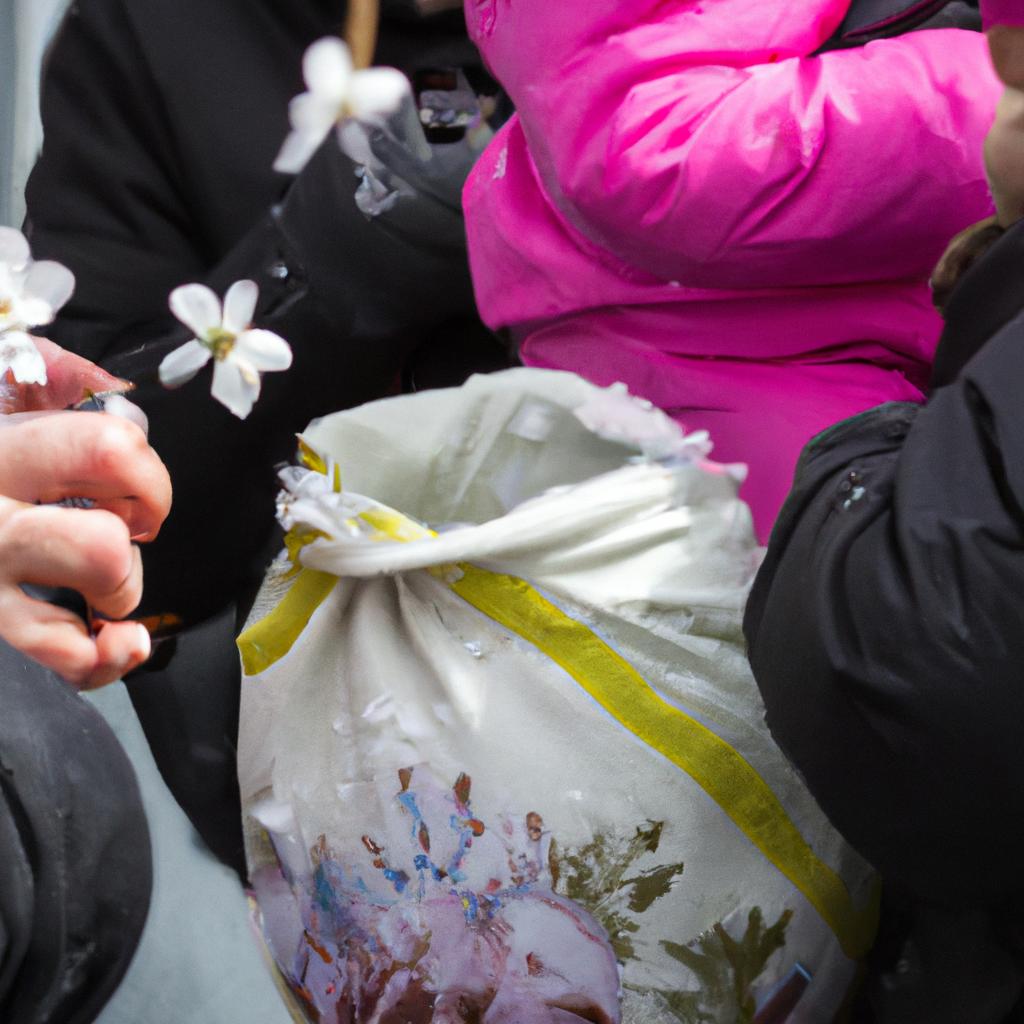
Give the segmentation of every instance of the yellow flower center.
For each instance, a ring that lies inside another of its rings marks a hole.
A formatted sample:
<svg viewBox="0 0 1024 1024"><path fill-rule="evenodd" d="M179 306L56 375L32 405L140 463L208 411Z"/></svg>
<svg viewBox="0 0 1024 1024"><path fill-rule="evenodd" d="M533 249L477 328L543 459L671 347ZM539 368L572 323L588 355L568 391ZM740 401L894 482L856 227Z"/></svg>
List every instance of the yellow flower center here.
<svg viewBox="0 0 1024 1024"><path fill-rule="evenodd" d="M207 333L206 342L216 360L224 360L232 350L236 339L236 335L221 328L216 328Z"/></svg>
<svg viewBox="0 0 1024 1024"><path fill-rule="evenodd" d="M8 298L0 298L0 316L7 316L12 312L13 306L12 300Z"/></svg>

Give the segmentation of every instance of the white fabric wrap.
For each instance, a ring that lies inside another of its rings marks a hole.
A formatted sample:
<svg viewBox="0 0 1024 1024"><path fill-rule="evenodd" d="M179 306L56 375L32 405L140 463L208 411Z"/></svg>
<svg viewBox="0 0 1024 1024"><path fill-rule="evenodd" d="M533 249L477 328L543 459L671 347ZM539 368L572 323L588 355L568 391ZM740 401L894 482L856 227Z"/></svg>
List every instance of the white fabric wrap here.
<svg viewBox="0 0 1024 1024"><path fill-rule="evenodd" d="M287 654L243 681L239 763L250 862L269 944L284 974L316 1005L323 1019L382 1020L413 991L432 1006L422 1020L569 1024L578 1020L661 1022L758 1020L775 1001L792 998L791 1021L831 1020L855 973L854 920L869 920L872 873L835 832L772 742L744 653L741 611L759 556L747 508L736 496L736 474L703 459L700 445L677 444L674 457L645 460L627 438L598 437L575 414L608 396L573 376L532 369L474 378L463 387L382 401L316 421L303 437L338 466L344 490L305 515L301 498L289 510L303 522L335 513L333 534L302 549L303 564L340 577ZM774 815L787 819L848 903L845 927L828 922L807 893L821 893L782 845L766 854L749 833ZM463 595L469 572L501 601L512 576L528 583L507 604L547 608L564 630L542 636L502 624ZM378 502L438 531L437 537L399 542L352 531L352 516ZM679 761L692 756L713 780L759 778L780 804L776 812L758 803L758 787L732 786L727 809ZM273 568L249 623L266 621L291 585L281 564ZM675 736L670 753L652 748L650 732ZM607 683L615 658L625 661L626 682ZM370 965L354 969L357 948L374 950ZM729 955L720 930L748 945ZM754 941L776 924L780 942ZM711 747L689 746L693 735L711 737Z"/></svg>

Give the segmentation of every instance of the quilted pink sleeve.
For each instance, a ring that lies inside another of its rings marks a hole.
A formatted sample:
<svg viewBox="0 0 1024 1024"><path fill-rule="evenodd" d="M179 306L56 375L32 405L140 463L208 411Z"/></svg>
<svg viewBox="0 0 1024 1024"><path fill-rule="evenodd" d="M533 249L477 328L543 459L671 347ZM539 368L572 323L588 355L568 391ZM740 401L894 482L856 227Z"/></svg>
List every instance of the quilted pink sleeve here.
<svg viewBox="0 0 1024 1024"><path fill-rule="evenodd" d="M811 57L847 12L847 0L674 0L467 0L467 16L485 56L515 102L539 178L552 204L582 235L627 263L660 277L712 288L786 287L926 276L949 238L970 221L989 215L990 202L981 164L981 145L1000 92L981 34L946 30L920 33Z"/></svg>

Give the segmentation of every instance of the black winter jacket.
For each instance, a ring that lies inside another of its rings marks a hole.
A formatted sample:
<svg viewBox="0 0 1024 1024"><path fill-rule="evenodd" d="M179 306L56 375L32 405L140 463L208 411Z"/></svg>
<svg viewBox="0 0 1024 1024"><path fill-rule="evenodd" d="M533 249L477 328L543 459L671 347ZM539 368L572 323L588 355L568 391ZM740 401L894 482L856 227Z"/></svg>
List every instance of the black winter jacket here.
<svg viewBox="0 0 1024 1024"><path fill-rule="evenodd" d="M897 1007L884 1020L982 1023L1006 1019L1024 986L1024 756L1022 752L1024 635L1024 404L1024 229L1023 223L1007 233L965 277L952 296L936 363L935 389L926 406L884 405L817 436L803 453L792 492L780 515L747 608L745 623L751 662L765 701L770 729L839 830L879 869L901 901L905 938L894 950L901 969L881 979L875 1001Z"/></svg>
<svg viewBox="0 0 1024 1024"><path fill-rule="evenodd" d="M102 718L65 684L0 641L0 1020L8 1024L87 1024L94 1019L128 968L146 918L151 880L149 836L134 774L117 741Z"/></svg>

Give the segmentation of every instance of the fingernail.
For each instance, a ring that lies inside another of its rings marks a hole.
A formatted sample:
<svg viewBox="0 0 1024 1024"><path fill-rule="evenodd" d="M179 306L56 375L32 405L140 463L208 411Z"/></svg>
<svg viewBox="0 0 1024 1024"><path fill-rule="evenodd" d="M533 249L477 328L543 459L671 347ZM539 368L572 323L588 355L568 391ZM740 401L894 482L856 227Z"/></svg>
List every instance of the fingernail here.
<svg viewBox="0 0 1024 1024"><path fill-rule="evenodd" d="M138 639L137 653L140 661L145 661L150 655L152 647L150 635L145 626L141 623L136 623L136 628Z"/></svg>
<svg viewBox="0 0 1024 1024"><path fill-rule="evenodd" d="M104 401L104 411L109 414L129 420L139 426L147 437L149 428L148 418L142 409L121 395L112 395Z"/></svg>

